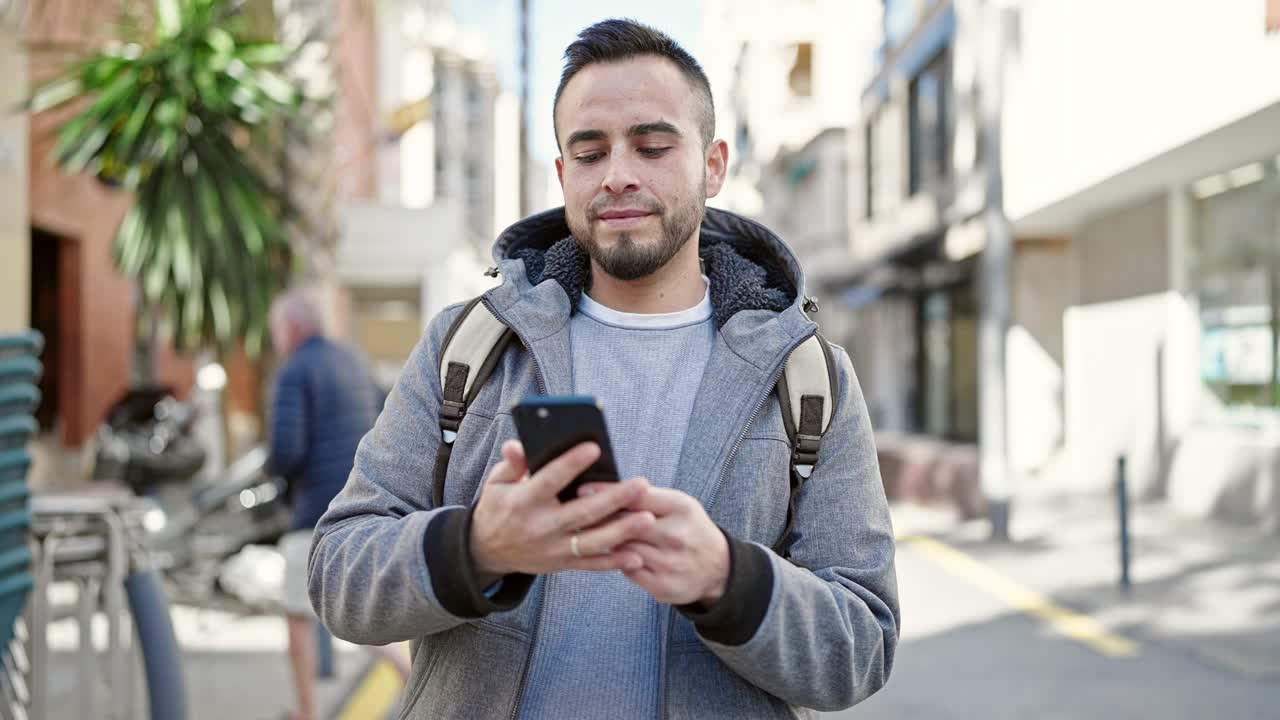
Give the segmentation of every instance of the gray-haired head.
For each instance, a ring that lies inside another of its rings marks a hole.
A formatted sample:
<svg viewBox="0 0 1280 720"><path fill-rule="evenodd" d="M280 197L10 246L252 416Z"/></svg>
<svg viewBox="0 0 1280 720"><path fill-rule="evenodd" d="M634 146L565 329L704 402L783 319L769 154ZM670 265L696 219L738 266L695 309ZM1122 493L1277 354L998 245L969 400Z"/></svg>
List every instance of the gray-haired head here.
<svg viewBox="0 0 1280 720"><path fill-rule="evenodd" d="M294 288L280 295L273 301L270 311L270 326L273 344L277 352L283 355L289 354L305 341L324 332L323 316L311 290L303 288Z"/></svg>

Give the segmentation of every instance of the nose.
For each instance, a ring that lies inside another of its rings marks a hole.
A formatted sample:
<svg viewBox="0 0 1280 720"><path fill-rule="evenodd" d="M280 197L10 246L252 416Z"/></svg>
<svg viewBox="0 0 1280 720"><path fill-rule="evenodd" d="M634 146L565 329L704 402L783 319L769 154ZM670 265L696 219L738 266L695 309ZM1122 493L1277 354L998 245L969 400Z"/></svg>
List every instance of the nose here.
<svg viewBox="0 0 1280 720"><path fill-rule="evenodd" d="M631 158L625 150L620 152L611 152L605 161L607 164L606 171L602 180L602 188L611 195L618 195L638 190L638 181Z"/></svg>

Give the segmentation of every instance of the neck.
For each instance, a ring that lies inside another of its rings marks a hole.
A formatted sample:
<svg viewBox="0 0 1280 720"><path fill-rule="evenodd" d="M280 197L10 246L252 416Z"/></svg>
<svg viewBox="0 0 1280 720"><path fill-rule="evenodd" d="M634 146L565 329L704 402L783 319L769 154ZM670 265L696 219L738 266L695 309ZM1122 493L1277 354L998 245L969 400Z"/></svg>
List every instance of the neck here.
<svg viewBox="0 0 1280 720"><path fill-rule="evenodd" d="M591 269L592 281L588 295L597 302L616 311L640 314L653 314L677 312L696 306L704 297L706 290L702 277L698 253L699 239L696 233L668 263L651 275L634 280L620 280L605 273L593 260Z"/></svg>
<svg viewBox="0 0 1280 720"><path fill-rule="evenodd" d="M291 353L296 351L313 338L317 336L317 333L305 333L307 334L302 334L296 337L290 348L289 352Z"/></svg>

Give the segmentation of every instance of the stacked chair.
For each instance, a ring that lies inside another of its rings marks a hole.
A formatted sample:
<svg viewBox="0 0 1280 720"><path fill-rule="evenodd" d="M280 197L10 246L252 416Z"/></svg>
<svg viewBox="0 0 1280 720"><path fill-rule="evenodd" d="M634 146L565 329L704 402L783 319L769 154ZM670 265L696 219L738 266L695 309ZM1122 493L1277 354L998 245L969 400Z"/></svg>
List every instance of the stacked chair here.
<svg viewBox="0 0 1280 720"><path fill-rule="evenodd" d="M22 678L27 669L22 642L25 631L19 621L33 585L32 556L29 540L31 519L27 475L32 461L26 446L38 428L33 414L41 399L37 384L41 374L40 354L43 347L43 338L38 332L30 331L18 334L0 335L0 664L0 690L5 706L0 709L0 715L8 715L14 707L24 707L28 698Z"/></svg>

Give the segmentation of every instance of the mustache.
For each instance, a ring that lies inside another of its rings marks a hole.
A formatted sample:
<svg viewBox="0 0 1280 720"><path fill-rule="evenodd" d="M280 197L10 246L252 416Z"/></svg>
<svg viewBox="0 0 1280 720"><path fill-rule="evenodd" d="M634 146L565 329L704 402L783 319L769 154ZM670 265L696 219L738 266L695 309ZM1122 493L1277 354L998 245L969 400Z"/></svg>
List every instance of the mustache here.
<svg viewBox="0 0 1280 720"><path fill-rule="evenodd" d="M602 196L592 201L588 209L588 218L595 219L605 212L616 210L629 210L640 209L653 214L663 214L665 210L661 203L654 198L642 197L631 199L625 202L619 202L607 196Z"/></svg>

